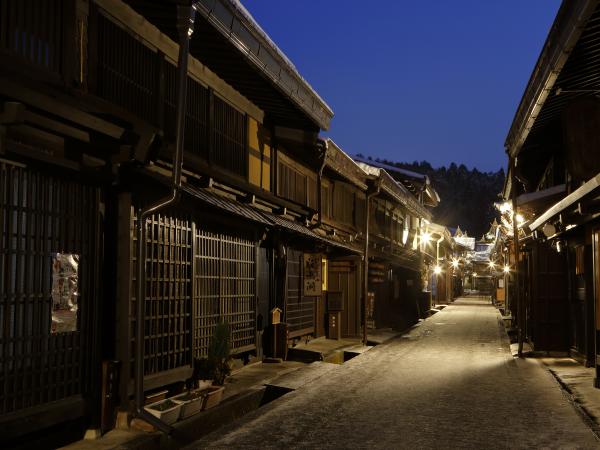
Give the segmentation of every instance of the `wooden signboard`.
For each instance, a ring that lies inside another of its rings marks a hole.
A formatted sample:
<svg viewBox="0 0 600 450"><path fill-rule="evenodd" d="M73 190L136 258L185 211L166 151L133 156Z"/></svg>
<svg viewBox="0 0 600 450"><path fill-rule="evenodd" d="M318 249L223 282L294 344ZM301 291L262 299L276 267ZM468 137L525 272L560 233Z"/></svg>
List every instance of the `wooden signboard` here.
<svg viewBox="0 0 600 450"><path fill-rule="evenodd" d="M320 296L322 293L322 255L315 253L304 253L303 287L304 286L303 292L305 296Z"/></svg>

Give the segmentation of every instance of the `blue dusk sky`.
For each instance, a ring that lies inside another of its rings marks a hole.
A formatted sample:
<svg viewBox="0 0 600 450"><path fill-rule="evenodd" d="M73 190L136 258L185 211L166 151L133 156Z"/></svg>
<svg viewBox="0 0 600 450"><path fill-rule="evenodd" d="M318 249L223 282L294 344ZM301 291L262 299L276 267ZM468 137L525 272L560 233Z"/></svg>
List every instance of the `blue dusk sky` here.
<svg viewBox="0 0 600 450"><path fill-rule="evenodd" d="M485 171L494 171L506 166L504 142L515 112L560 4L560 0L442 0L424 1L404 0L371 2L351 0L242 0L243 4L335 113L330 130L322 134L330 137L349 154L356 153L398 161L426 160L436 167L454 162Z"/></svg>

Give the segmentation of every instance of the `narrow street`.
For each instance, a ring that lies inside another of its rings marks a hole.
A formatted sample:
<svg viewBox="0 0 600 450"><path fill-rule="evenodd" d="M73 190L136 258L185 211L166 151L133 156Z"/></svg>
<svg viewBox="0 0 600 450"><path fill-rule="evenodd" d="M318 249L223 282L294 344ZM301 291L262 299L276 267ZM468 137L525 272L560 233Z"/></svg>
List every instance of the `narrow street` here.
<svg viewBox="0 0 600 450"><path fill-rule="evenodd" d="M402 337L380 346L345 363L342 368L257 410L229 427L212 433L188 448L441 448L565 448L599 448L600 444L564 395L553 377L534 360L513 359L498 311L486 301L476 298L461 298Z"/></svg>

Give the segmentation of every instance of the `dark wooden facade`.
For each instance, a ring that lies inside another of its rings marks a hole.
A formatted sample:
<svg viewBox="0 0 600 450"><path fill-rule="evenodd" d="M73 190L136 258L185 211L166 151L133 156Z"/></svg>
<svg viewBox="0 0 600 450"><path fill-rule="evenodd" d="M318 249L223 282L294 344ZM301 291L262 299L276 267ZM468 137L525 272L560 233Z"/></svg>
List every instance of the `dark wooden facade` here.
<svg viewBox="0 0 600 450"><path fill-rule="evenodd" d="M525 220L518 233L518 273L511 275L511 283L518 279L515 289L509 289L509 302L524 339L528 339L535 350L566 350L585 364L594 364L597 346L597 308L594 297L598 290L598 260L594 244L594 229L598 212L596 182L598 168L596 151L598 139L598 102L593 96L599 75L597 54L590 50L597 45L597 23L600 16L600 4L596 1L563 2L516 114L506 141L510 167L504 193L505 199L514 204ZM533 100L539 92L541 83L545 83L544 94ZM514 247L514 234L511 229L508 235Z"/></svg>
<svg viewBox="0 0 600 450"><path fill-rule="evenodd" d="M75 419L78 427L111 428L101 420L102 361L116 361L114 375L119 380L109 406L131 411L135 362L143 358L144 392L176 388L191 375L194 359L205 356L216 323L226 322L230 327L232 354L244 360L262 354L262 334L273 306L281 307L291 340L325 334L329 292L342 293L342 336L358 337L364 326L363 261L368 189L381 184L381 197L372 201L370 260L386 262L392 272L390 298L412 308L419 286L420 257L417 242L421 218L430 216L414 196L386 175L369 176L338 148L317 139L319 130L326 129L333 113L261 34L256 25L225 0L199 3L190 50L185 111L183 181L176 204L154 214L145 222L146 242L136 240L136 211L169 192L176 135L177 87L176 2L143 2L135 0L56 0L38 5L12 0L0 5L0 177L0 385L0 427L7 432L0 438L9 441L23 434ZM52 258L60 252L79 256L77 330L51 334ZM321 294L306 294L305 255L318 255L322 260L325 277ZM137 249L145 245L145 297L136 299ZM135 353L136 306L143 302L143 356ZM211 8L218 3L234 30L228 33ZM242 48L231 41L240 31L255 44ZM282 69L274 76L274 63Z"/></svg>
<svg viewBox="0 0 600 450"><path fill-rule="evenodd" d="M137 250L135 211L166 192L172 163L177 102L176 68L175 3L165 2L153 9L143 2L111 0L83 1L58 0L34 6L31 2L6 1L0 8L0 259L0 415L3 442L44 427L76 419L79 427L97 427L100 421L101 361L117 360L120 406L127 410L133 385L135 319ZM151 216L146 225L146 295L144 301L144 386L146 391L171 385L190 376L193 358L205 356L215 323L226 321L230 327L233 354L260 353L260 335L276 297L278 279L301 277L293 265L302 250L326 253L332 246L305 226L318 208L316 172L321 158L315 135L326 126L332 114L319 98L310 111L280 92L281 79L268 84L237 49L218 36L204 4L195 21L203 45L230 45L222 54L231 59L224 68L193 44L189 64L185 126L184 191L177 206ZM79 257L77 331L51 334L52 257L59 252ZM289 282L288 317L293 326L314 330L314 305L293 304L294 284ZM286 82L294 82L305 97L319 97L288 66ZM279 272L282 247L289 249L289 271ZM247 72L242 79L231 78L231 66ZM255 25L237 17L249 31ZM260 82L260 90L243 84Z"/></svg>

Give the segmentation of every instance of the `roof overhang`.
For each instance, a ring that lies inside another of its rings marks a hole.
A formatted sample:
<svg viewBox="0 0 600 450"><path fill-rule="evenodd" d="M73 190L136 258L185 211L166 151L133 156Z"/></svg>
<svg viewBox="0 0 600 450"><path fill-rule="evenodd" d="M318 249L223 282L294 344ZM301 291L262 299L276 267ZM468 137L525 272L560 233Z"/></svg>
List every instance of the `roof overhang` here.
<svg viewBox="0 0 600 450"><path fill-rule="evenodd" d="M389 173L394 179L400 182L410 191L416 196L423 192L424 196L424 203L428 206L436 207L440 201L439 195L432 185L428 176L420 173L398 167L378 161L368 159L358 156L354 156L353 159L358 162L382 169Z"/></svg>
<svg viewBox="0 0 600 450"><path fill-rule="evenodd" d="M326 150L325 164L335 172L364 191L367 191L367 180L368 176L366 172L331 139L328 138L325 140Z"/></svg>
<svg viewBox="0 0 600 450"><path fill-rule="evenodd" d="M581 91L594 86L598 88L598 76L590 78L591 71L598 71L598 67L588 67L579 59L584 57L589 58L589 54L599 42L598 29L598 0L569 0L562 3L527 86L514 118L505 143L507 153L512 157L516 157L520 152L529 134L537 128L559 116L566 103L572 98L581 95ZM555 87L561 88L564 92L556 91ZM581 37L582 44L578 45Z"/></svg>
<svg viewBox="0 0 600 450"><path fill-rule="evenodd" d="M600 173L599 173L579 188L552 206L542 214L529 225L529 229L533 231L548 222L571 209L576 209L581 213L585 213L582 208L581 203L598 197L600 193Z"/></svg>
<svg viewBox="0 0 600 450"><path fill-rule="evenodd" d="M361 162L357 162L358 166L368 174L373 179L378 181L381 191L400 204L417 217L423 218L429 221L432 216L431 212L418 202L414 196L405 186L394 179L386 170Z"/></svg>
<svg viewBox="0 0 600 450"><path fill-rule="evenodd" d="M234 46L252 63L254 67L279 89L313 120L322 130L327 130L334 112L299 73L293 64L268 36L238 0L201 0L195 3L198 12L203 16Z"/></svg>
<svg viewBox="0 0 600 450"><path fill-rule="evenodd" d="M528 216L535 216L544 211L551 205L564 196L566 192L566 187L564 183L547 189L523 194L517 197L516 202L518 211L527 215Z"/></svg>
<svg viewBox="0 0 600 450"><path fill-rule="evenodd" d="M197 12L192 36L190 40L190 54L236 90L255 104L269 116L275 125L301 129L324 130L328 129L333 113L331 109L299 73L296 68L237 0L201 0L193 3ZM175 42L179 42L176 27L176 0L122 0Z"/></svg>

